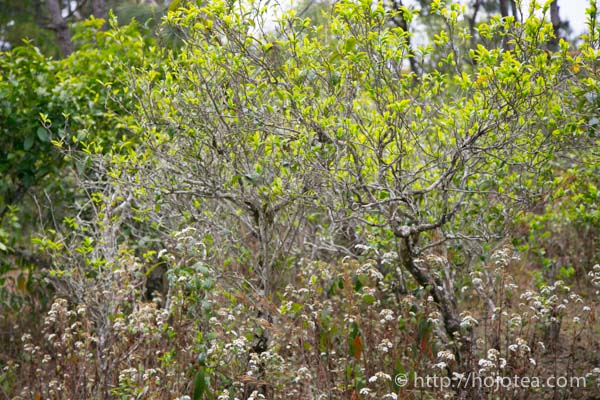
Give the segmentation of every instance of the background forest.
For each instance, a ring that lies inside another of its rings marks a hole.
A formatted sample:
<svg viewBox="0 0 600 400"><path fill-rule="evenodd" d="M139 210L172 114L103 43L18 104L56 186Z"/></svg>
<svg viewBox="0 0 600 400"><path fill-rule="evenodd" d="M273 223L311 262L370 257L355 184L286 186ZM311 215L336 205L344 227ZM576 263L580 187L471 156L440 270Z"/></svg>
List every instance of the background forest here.
<svg viewBox="0 0 600 400"><path fill-rule="evenodd" d="M463 5L443 0L373 2L369 0L311 1L284 7L268 0L133 2L102 0L0 0L0 399L600 399L600 222L599 79L600 33L596 1L591 1L586 12L587 33L575 38L559 14L559 1L475 0ZM465 381L469 378L535 377L542 382L525 386L503 380L491 386ZM424 385L418 377L452 377L452 385Z"/></svg>

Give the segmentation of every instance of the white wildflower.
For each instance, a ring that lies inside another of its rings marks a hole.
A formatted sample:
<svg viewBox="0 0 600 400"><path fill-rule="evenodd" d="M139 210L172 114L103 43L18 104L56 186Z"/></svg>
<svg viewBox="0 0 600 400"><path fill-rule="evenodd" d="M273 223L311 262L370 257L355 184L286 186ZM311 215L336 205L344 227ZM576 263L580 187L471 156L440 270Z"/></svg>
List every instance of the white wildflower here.
<svg viewBox="0 0 600 400"><path fill-rule="evenodd" d="M393 345L391 341L387 339L383 339L381 343L377 346L377 349L381 352L386 353L391 349L393 348Z"/></svg>
<svg viewBox="0 0 600 400"><path fill-rule="evenodd" d="M387 321L392 321L395 319L393 311L388 309L384 309L380 311L379 315L382 319L381 318L380 323L384 323Z"/></svg>
<svg viewBox="0 0 600 400"><path fill-rule="evenodd" d="M437 353L437 357L443 360L448 360L453 361L455 360L455 356L451 351L447 350L442 350Z"/></svg>
<svg viewBox="0 0 600 400"><path fill-rule="evenodd" d="M476 319L469 315L466 315L462 320L460 323L461 328L465 329L473 327L477 325L478 325L478 321Z"/></svg>
<svg viewBox="0 0 600 400"><path fill-rule="evenodd" d="M442 362L444 361L440 362L435 364L433 364L432 368L435 369L444 370L447 366L446 362Z"/></svg>

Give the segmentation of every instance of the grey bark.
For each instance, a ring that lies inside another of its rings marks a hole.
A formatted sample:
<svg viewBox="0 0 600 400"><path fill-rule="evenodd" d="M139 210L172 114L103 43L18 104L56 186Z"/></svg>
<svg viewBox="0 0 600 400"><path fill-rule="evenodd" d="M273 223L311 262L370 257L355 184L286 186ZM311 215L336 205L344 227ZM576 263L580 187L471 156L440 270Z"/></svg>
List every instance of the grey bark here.
<svg viewBox="0 0 600 400"><path fill-rule="evenodd" d="M518 14L518 10L517 5L515 0L511 0L510 2L512 13L515 18L515 20L519 20Z"/></svg>
<svg viewBox="0 0 600 400"><path fill-rule="evenodd" d="M92 15L96 18L106 19L107 15L106 4L105 0L93 0L92 3Z"/></svg>
<svg viewBox="0 0 600 400"><path fill-rule="evenodd" d="M562 24L560 18L559 12L559 8L557 0L553 0L550 6L550 17L554 33L554 37L549 41L549 49L552 51L558 51L558 45L560 38L560 29Z"/></svg>
<svg viewBox="0 0 600 400"><path fill-rule="evenodd" d="M69 56L73 51L73 45L71 41L71 33L70 33L67 21L63 17L61 11L61 5L60 0L46 0L47 7L51 18L51 27L56 33L60 48L63 56Z"/></svg>
<svg viewBox="0 0 600 400"><path fill-rule="evenodd" d="M476 49L477 41L476 37L477 33L475 27L476 29L476 22L477 16L481 6L482 2L481 0L475 0L475 3L473 5L473 13L470 17L466 17L469 25L469 29L471 36L471 47Z"/></svg>
<svg viewBox="0 0 600 400"><path fill-rule="evenodd" d="M401 260L403 266L423 288L427 288L435 303L437 304L443 319L445 328L450 340L452 340L456 334L460 332L460 325L455 294L445 290L443 283L426 268L419 267L415 261L416 257L413 251L411 238L403 238L403 242Z"/></svg>
<svg viewBox="0 0 600 400"><path fill-rule="evenodd" d="M502 17L504 18L508 16L509 14L509 8L510 0L500 0L500 12Z"/></svg>
<svg viewBox="0 0 600 400"><path fill-rule="evenodd" d="M500 0L500 12L503 19L508 17L509 15L509 8L511 5L511 0ZM502 42L502 46L504 50L510 50L511 46L509 44L508 36L504 36Z"/></svg>

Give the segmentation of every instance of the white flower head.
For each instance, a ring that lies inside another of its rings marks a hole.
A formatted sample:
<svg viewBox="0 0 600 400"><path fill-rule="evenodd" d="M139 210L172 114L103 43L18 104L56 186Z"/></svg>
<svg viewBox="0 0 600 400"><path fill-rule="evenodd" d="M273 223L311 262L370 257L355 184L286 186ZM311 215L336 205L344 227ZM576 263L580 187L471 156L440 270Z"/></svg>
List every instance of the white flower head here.
<svg viewBox="0 0 600 400"><path fill-rule="evenodd" d="M469 315L467 315L461 320L460 324L461 328L465 329L473 327L478 325L478 321L476 319Z"/></svg>
<svg viewBox="0 0 600 400"><path fill-rule="evenodd" d="M454 361L455 360L455 356L451 351L447 350L442 350L437 353L437 357L441 359L442 360Z"/></svg>

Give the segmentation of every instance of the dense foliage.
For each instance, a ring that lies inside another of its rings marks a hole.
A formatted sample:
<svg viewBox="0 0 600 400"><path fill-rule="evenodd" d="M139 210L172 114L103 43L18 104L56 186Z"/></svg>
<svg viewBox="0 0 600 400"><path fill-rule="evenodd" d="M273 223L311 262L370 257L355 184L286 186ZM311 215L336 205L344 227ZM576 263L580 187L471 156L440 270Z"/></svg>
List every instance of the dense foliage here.
<svg viewBox="0 0 600 400"><path fill-rule="evenodd" d="M51 61L30 45L0 56L0 118L3 142L0 161L0 240L3 312L0 325L9 331L2 338L0 389L9 398L305 399L310 398L595 398L599 383L597 310L600 296L598 181L599 42L596 6L588 8L588 33L577 46L558 38L556 24L544 18L556 4L550 1L534 12L476 18L460 5L434 0L420 11L402 6L351 0L319 5L318 12L283 10L274 23L266 3L221 2L173 4L158 32L151 34L134 23L123 27L94 18L77 26L73 55ZM415 378L433 375L457 378L472 373L482 377L520 376L581 378L583 383L561 387L418 387ZM432 21L429 42L416 47L410 24L425 17ZM24 309L40 319L18 321ZM406 387L393 378L405 374L409 381Z"/></svg>

